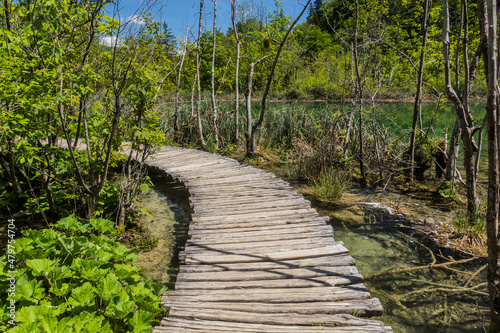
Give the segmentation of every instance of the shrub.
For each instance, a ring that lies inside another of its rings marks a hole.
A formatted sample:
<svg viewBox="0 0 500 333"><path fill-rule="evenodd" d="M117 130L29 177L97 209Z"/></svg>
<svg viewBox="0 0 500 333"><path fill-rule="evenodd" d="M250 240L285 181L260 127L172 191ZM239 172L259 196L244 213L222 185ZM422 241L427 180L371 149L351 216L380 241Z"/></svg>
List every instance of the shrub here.
<svg viewBox="0 0 500 333"><path fill-rule="evenodd" d="M15 319L18 325L11 327L7 332L126 332L151 332L156 316L162 313L160 299L165 287L153 284L151 278L144 278L139 274L143 271L129 263L137 261L136 248L130 249L109 236L117 235L112 221L101 219L91 219L89 224L81 224L73 215L56 222L53 229L33 230L29 229L22 232L25 237L14 240L17 265L14 275L16 281L15 292L7 298L0 299L0 329L5 330L9 319L7 306L13 298L16 305ZM2 298L7 296L10 263L6 255L0 258L0 280L4 282L0 287Z"/></svg>

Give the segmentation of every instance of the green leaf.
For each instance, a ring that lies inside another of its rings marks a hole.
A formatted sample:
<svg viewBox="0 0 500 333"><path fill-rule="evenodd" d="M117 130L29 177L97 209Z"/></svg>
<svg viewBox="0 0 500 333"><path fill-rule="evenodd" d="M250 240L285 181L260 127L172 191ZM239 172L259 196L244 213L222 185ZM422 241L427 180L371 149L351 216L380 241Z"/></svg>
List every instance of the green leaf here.
<svg viewBox="0 0 500 333"><path fill-rule="evenodd" d="M154 321L154 316L151 312L140 310L136 310L138 311L135 311L132 317L129 322L129 325L133 328L133 332L136 333L151 333L152 331L152 326L155 320Z"/></svg>
<svg viewBox="0 0 500 333"><path fill-rule="evenodd" d="M56 268L57 262L56 260L46 259L32 259L30 260L26 260L26 265L32 269L32 274L35 276L47 276L52 270Z"/></svg>
<svg viewBox="0 0 500 333"><path fill-rule="evenodd" d="M106 316L117 319L123 319L127 317L136 307L135 302L128 300L128 296L123 290L118 297L117 295L111 299L106 308L105 315Z"/></svg>
<svg viewBox="0 0 500 333"><path fill-rule="evenodd" d="M97 292L101 298L105 300L109 300L119 294L123 287L121 283L118 280L116 276L112 273L109 273L98 285Z"/></svg>
<svg viewBox="0 0 500 333"><path fill-rule="evenodd" d="M24 274L16 281L16 291L15 300L20 301L24 300L29 301L36 303L43 297L44 288L39 287L42 285L42 281L37 281L36 279L30 280L26 274Z"/></svg>
<svg viewBox="0 0 500 333"><path fill-rule="evenodd" d="M55 280L53 284L49 290L49 291L58 296L65 296L69 293L70 289L70 285L59 280Z"/></svg>
<svg viewBox="0 0 500 333"><path fill-rule="evenodd" d="M68 299L68 303L73 306L85 306L92 305L91 302L94 301L95 295L92 285L88 282L86 282L80 287L74 289L71 294L70 298Z"/></svg>
<svg viewBox="0 0 500 333"><path fill-rule="evenodd" d="M61 267L57 267L50 272L47 276L51 281L55 281L60 280L71 277L75 274L66 266L59 266Z"/></svg>
<svg viewBox="0 0 500 333"><path fill-rule="evenodd" d="M105 219L99 218L97 219L90 219L90 223L95 229L103 234L108 235L118 235L118 233L115 229L114 224L113 222Z"/></svg>

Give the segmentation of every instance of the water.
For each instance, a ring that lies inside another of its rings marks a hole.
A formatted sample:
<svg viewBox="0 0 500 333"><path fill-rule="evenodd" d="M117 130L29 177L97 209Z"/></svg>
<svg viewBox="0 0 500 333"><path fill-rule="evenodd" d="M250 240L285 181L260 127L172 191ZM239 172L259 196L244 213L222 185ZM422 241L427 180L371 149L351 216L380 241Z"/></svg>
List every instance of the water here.
<svg viewBox="0 0 500 333"><path fill-rule="evenodd" d="M138 197L137 205L148 209L151 216L142 216L137 223L145 232L147 237L153 237L158 239L157 246L150 251L138 253L138 261L134 264L143 269L146 276L152 278L153 282L165 285L170 289L174 289L175 281L179 269L178 255L179 251L183 250L187 239L187 235L190 219L190 212L187 192L185 188L177 183L172 181L158 173L150 172L150 176L154 184L154 188Z"/></svg>
<svg viewBox="0 0 500 333"><path fill-rule="evenodd" d="M434 261L438 264L467 258L443 249L436 248L430 240L420 232L393 222L380 222L380 211L375 212L364 205L327 205L317 202L313 204L320 214L330 216L335 232L335 239L344 242L350 253L356 260L356 265L361 274L367 278L365 284L373 296L379 298L385 308L385 314L380 318L385 324L393 327L394 332L484 332L483 325L487 325L488 315L488 301L486 283L486 260L482 258L461 264L456 264L439 268L414 270L415 267L426 266ZM377 277L369 276L387 272ZM452 254L455 259L449 259Z"/></svg>

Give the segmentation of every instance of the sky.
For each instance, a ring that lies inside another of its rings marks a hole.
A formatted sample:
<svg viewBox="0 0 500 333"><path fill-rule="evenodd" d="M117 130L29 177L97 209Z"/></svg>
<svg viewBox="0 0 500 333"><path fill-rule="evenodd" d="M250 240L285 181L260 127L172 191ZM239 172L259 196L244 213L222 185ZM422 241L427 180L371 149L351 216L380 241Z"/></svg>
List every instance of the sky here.
<svg viewBox="0 0 500 333"><path fill-rule="evenodd" d="M186 31L187 27L193 34L197 35L198 29L198 17L200 0L157 0L155 5L149 11L153 16L155 21L166 22L174 35L181 39L185 38ZM217 17L216 21L218 29L225 33L231 25L231 8L229 0L217 0ZM129 19L137 14L137 9L144 5L148 1L144 0L118 0L121 19ZM303 7L298 0L281 0L286 16L292 16L292 20L299 15ZM214 4L212 0L204 0L204 29L209 30L213 30L213 16ZM275 0L252 0L256 3L262 2L269 12L275 9ZM236 0L237 4L245 1L243 0ZM307 12L302 17L301 21L305 19ZM111 9L108 5L108 16ZM301 0L305 4L308 0Z"/></svg>

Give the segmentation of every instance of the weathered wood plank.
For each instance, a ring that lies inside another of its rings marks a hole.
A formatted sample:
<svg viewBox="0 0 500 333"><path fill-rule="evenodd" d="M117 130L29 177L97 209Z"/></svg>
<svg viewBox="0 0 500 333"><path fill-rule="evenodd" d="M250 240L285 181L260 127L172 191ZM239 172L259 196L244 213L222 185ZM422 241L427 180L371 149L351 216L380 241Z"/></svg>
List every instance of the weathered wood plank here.
<svg viewBox="0 0 500 333"><path fill-rule="evenodd" d="M304 315L313 314L351 314L355 312L362 316L379 316L383 314L383 308L379 300L375 298L370 299L338 301L336 302L317 302L295 303L282 303L278 304L272 303L264 303L216 302L200 302L196 303L196 307L200 309L219 309L241 311L245 311L257 313L295 313ZM174 306L186 308L193 304L189 302L174 302L168 301L163 304L166 308Z"/></svg>
<svg viewBox="0 0 500 333"><path fill-rule="evenodd" d="M216 237L216 233L209 234L207 233L199 235L196 237L192 237L186 244L186 246L197 245L229 244L238 243L246 243L254 240L257 235L259 241L273 241L278 238L282 240L307 239L322 238L333 238L333 233L331 230L325 231L303 233L305 232L297 233L293 228L283 229L274 229L275 231L280 232L279 236L265 231L256 231L254 236L230 237ZM208 238L202 237L205 235L209 236Z"/></svg>
<svg viewBox="0 0 500 333"><path fill-rule="evenodd" d="M254 262L265 261L276 261L296 259L310 258L328 255L347 253L349 252L344 246L338 245L327 246L310 249L292 251L274 252L258 252L246 254L224 254L214 255L192 254L187 254L185 261L186 264L209 264Z"/></svg>
<svg viewBox="0 0 500 333"><path fill-rule="evenodd" d="M216 281L186 281L180 280L176 282L176 290L199 290L202 292L205 290L233 289L262 288L305 288L327 286L341 286L359 283L363 283L363 277L359 274L355 275L343 276L323 276L305 279L304 278L296 279L255 280L239 281L230 281L226 282Z"/></svg>
<svg viewBox="0 0 500 333"><path fill-rule="evenodd" d="M328 287L290 288L233 289L211 290L205 290L201 293L196 290L176 290L167 292L162 298L162 303L169 301L200 302L252 302L275 303L294 303L335 301L359 299L366 299L370 298L370 294L362 284L356 284L343 287Z"/></svg>
<svg viewBox="0 0 500 333"><path fill-rule="evenodd" d="M234 254L241 253L239 254L248 253L261 253L270 251L275 252L291 251L296 250L311 249L326 246L333 246L339 244L331 238L310 239L283 240L262 242L249 242L237 244L233 243L227 244L217 244L209 245L187 246L183 253L188 254L195 254L199 253L206 254L229 253Z"/></svg>
<svg viewBox="0 0 500 333"><path fill-rule="evenodd" d="M226 321L246 323L278 325L284 323L291 325L309 326L320 325L330 327L339 327L365 326L368 324L375 326L384 327L383 323L341 314L336 314L332 315L328 314L310 314L306 315L285 313L257 313L217 309L215 310L205 308L202 311L194 305L189 308L184 308L170 307L170 316L187 319Z"/></svg>
<svg viewBox="0 0 500 333"><path fill-rule="evenodd" d="M299 333L322 332L358 332L379 333L392 332L378 325L354 326L333 327L313 326L274 325L269 325L231 322L206 320L189 320L178 318L173 318L167 317L162 320L162 325L168 325L168 327L157 327L153 332L161 333L166 332L173 332L170 330L182 329L176 332L250 332L273 333Z"/></svg>
<svg viewBox="0 0 500 333"><path fill-rule="evenodd" d="M207 265L203 264L197 265L182 265L180 268L180 272L205 272L228 271L235 270L244 271L263 270L287 268L321 267L325 266L332 267L339 267L343 266L354 265L355 261L349 254L345 253L346 254L332 255L328 255L319 257L289 260L285 260L276 262L270 261L264 262L242 263L228 263L213 265Z"/></svg>
<svg viewBox="0 0 500 333"><path fill-rule="evenodd" d="M180 271L178 275L178 281L237 281L262 280L272 280L276 279L280 280L287 279L299 279L297 278L307 279L324 276L342 276L359 275L359 273L355 266L339 266L335 267L329 266L323 266L304 268L288 268L281 266L280 268L276 268L264 270L260 270L256 269L251 271L242 271L232 270L205 272L192 272Z"/></svg>

